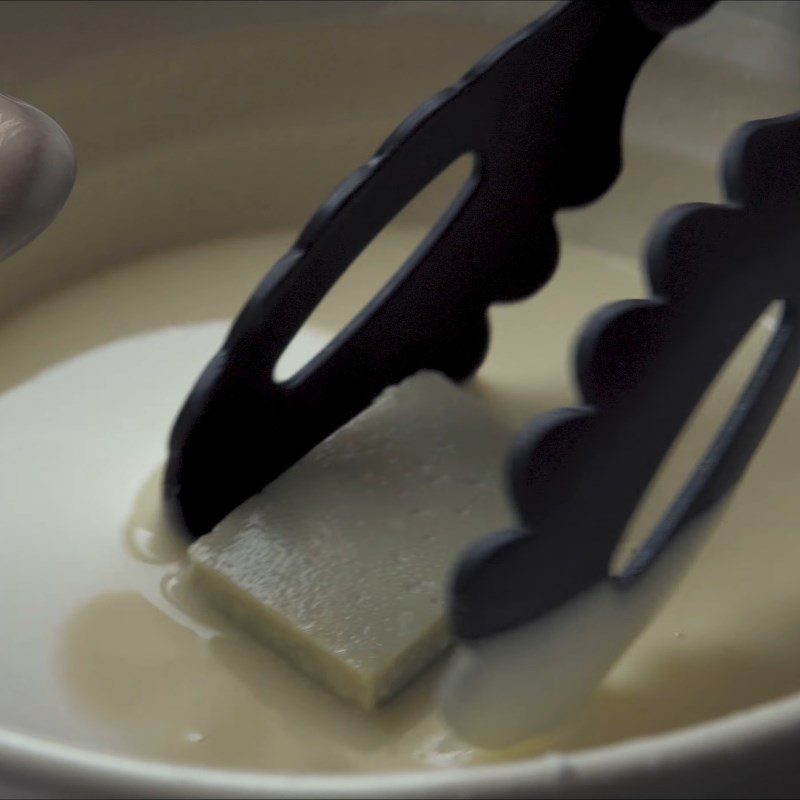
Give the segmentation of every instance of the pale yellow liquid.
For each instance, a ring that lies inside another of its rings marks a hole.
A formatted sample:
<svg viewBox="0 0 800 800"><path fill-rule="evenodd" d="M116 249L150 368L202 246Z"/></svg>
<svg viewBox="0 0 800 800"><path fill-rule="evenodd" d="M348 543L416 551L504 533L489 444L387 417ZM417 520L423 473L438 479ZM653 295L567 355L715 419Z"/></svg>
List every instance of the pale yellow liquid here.
<svg viewBox="0 0 800 800"><path fill-rule="evenodd" d="M152 758L223 766L284 770L351 771L450 766L594 745L667 730L737 710L800 689L800 593L796 479L800 472L800 400L791 396L717 532L675 597L609 675L580 715L562 730L503 754L482 753L450 737L431 700L440 670L431 670L399 698L372 716L351 709L221 619L181 576L185 545L166 532L159 518L158 482L169 426L188 388L225 333L227 322L262 274L291 242L286 233L174 251L100 275L36 303L1 324L0 489L4 544L0 566L0 639L4 646L4 678L0 686L0 726L89 747ZM484 397L495 414L517 428L539 412L572 403L570 348L579 323L601 303L642 295L638 267L611 256L566 246L557 278L531 301L492 310L492 350L470 390ZM385 278L420 237L412 229L385 236L371 273ZM336 307L297 343L293 358L301 361L341 319ZM367 299L374 285L355 275L347 288L353 307ZM725 397L707 417L722 414Z"/></svg>

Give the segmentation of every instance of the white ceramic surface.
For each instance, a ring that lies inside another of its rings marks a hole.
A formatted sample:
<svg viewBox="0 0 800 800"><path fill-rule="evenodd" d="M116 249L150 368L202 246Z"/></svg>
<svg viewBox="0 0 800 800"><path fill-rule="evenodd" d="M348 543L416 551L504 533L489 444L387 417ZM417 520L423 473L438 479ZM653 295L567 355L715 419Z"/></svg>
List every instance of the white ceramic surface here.
<svg viewBox="0 0 800 800"><path fill-rule="evenodd" d="M547 7L548 3L331 2L313 3L10 3L2 4L0 89L42 108L65 128L77 148L80 173L74 196L51 230L0 267L0 313L9 315L33 299L88 274L164 249L272 228L298 227L347 170L365 160L401 117L426 96L457 78L480 55ZM553 797L795 796L800 787L794 755L800 742L800 698L789 697L729 717L679 731L569 755L552 755L511 764L412 773L325 777L223 771L144 762L72 748L0 728L0 782L5 796L153 796L370 797L374 796ZM679 33L648 65L634 89L626 130L626 170L614 191L590 211L563 214L559 227L569 240L623 255L637 254L643 233L659 211L677 202L717 198L714 160L731 131L743 120L782 114L800 107L799 57L800 9L790 3L723 3L700 23Z"/></svg>

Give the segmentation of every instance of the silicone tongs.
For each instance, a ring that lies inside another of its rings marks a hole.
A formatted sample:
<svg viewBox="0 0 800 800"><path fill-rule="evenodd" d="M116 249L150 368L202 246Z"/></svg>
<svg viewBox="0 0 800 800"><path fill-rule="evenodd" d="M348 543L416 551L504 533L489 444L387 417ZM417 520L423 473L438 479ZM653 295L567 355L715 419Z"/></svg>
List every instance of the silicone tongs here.
<svg viewBox="0 0 800 800"><path fill-rule="evenodd" d="M792 117L746 125L728 147L724 166L728 205L690 205L671 210L655 225L646 258L652 298L618 303L599 311L583 329L575 357L581 405L546 414L521 433L510 453L507 481L519 524L515 530L486 535L455 566L449 608L460 651L443 690L443 709L454 730L481 744L500 747L551 725L592 688L642 627L671 587L710 517L735 485L790 386L800 359L793 304L800 295L800 119ZM621 169L620 126L629 88L642 63L670 30L701 15L712 3L707 0L564 2L500 46L454 85L429 100L403 122L369 162L350 176L315 214L292 249L273 267L241 311L223 345L194 386L172 430L164 493L170 510L192 535L201 535L372 401L385 388L422 369L432 369L462 381L479 367L488 345L487 308L493 303L526 297L544 285L554 271L559 251L552 217L559 209L588 203L606 192ZM453 205L390 282L322 352L285 383L272 377L278 358L330 287L395 214L456 159L469 152L475 155L475 173ZM705 390L762 311L775 299L784 299L785 312L769 347L734 411L668 512L621 576L609 577L609 558L656 470ZM593 654L574 665L575 652Z"/></svg>

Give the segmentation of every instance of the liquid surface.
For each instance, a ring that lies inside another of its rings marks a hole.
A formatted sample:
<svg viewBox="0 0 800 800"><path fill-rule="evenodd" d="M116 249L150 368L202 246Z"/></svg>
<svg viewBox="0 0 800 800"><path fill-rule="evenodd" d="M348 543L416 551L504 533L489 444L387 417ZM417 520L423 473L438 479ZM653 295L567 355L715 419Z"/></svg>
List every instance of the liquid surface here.
<svg viewBox="0 0 800 800"><path fill-rule="evenodd" d="M0 561L0 637L4 644L4 679L0 686L0 726L88 747L145 757L232 767L337 771L451 766L595 745L670 729L737 710L800 689L800 584L797 580L796 476L800 471L800 400L792 394L716 533L676 595L566 728L505 753L488 755L450 737L430 700L438 675L435 669L378 714L366 715L344 705L219 618L181 577L185 547L165 530L158 513L158 475L170 423L189 386L225 333L227 322L264 271L289 245L290 236L278 234L167 253L99 276L43 300L0 324L0 443L0 506L3 510L3 557ZM494 309L491 355L471 386L508 425L519 426L541 411L572 403L569 352L579 322L601 303L642 294L637 269L612 257L566 246L558 275L539 295L524 303ZM384 279L421 235L415 230L388 235L373 270ZM298 362L340 321L332 316L295 341ZM366 301L371 287L355 281L349 299Z"/></svg>

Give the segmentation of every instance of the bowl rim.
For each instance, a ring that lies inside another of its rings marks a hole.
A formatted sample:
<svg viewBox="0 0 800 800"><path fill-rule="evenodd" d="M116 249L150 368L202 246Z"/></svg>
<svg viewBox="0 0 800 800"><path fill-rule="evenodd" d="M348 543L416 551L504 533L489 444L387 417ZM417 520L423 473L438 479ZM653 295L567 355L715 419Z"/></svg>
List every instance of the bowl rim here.
<svg viewBox="0 0 800 800"><path fill-rule="evenodd" d="M369 798L374 797L446 796L454 791L465 797L525 788L528 797L530 792L586 788L622 778L629 779L647 775L650 781L662 769L690 771L708 765L720 757L800 731L800 693L764 703L749 709L680 729L573 752L554 752L519 761L438 769L359 773L306 773L224 769L133 758L43 739L29 734L0 729L0 782L29 791L49 787L49 791L81 792L82 796L117 796L120 791L138 796L193 797Z"/></svg>

